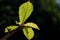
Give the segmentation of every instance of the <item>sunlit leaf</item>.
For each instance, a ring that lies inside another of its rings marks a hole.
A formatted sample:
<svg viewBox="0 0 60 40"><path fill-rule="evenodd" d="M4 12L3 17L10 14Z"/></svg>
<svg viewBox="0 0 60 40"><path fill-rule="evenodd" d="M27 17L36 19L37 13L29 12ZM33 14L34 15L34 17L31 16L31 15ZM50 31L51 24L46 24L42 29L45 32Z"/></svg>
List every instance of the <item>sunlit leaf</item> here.
<svg viewBox="0 0 60 40"><path fill-rule="evenodd" d="M27 23L23 26L27 26L40 30L36 24L31 22Z"/></svg>
<svg viewBox="0 0 60 40"><path fill-rule="evenodd" d="M30 40L34 37L34 30L33 32L32 28L23 28L23 32L27 39Z"/></svg>
<svg viewBox="0 0 60 40"><path fill-rule="evenodd" d="M33 6L31 2L30 1L23 3L19 8L19 18L20 22L25 22L27 19L31 14L33 10Z"/></svg>
<svg viewBox="0 0 60 40"><path fill-rule="evenodd" d="M14 30L18 28L18 26L9 26L5 28L5 33L9 32L10 31ZM8 32L8 30L9 30L9 31Z"/></svg>

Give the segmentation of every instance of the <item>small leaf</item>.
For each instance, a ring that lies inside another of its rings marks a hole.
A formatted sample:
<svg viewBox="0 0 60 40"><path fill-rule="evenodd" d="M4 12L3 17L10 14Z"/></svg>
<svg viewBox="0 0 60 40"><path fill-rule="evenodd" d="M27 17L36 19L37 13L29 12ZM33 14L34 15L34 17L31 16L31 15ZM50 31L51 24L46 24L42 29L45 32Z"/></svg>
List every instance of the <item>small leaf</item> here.
<svg viewBox="0 0 60 40"><path fill-rule="evenodd" d="M34 30L33 32L32 28L23 28L23 32L27 39L30 40L34 37Z"/></svg>
<svg viewBox="0 0 60 40"><path fill-rule="evenodd" d="M21 23L26 21L27 19L31 14L33 10L33 7L32 2L31 4L29 0L28 2L22 4L19 8L19 20Z"/></svg>
<svg viewBox="0 0 60 40"><path fill-rule="evenodd" d="M6 33L10 31L14 30L18 28L18 26L9 26L5 28L5 33ZM9 31L8 30L9 28Z"/></svg>
<svg viewBox="0 0 60 40"><path fill-rule="evenodd" d="M27 26L40 30L36 24L31 22L27 23L23 26Z"/></svg>
<svg viewBox="0 0 60 40"><path fill-rule="evenodd" d="M15 23L21 25L23 23L15 21Z"/></svg>
<svg viewBox="0 0 60 40"><path fill-rule="evenodd" d="M19 24L19 22L17 21L14 22L17 24Z"/></svg>

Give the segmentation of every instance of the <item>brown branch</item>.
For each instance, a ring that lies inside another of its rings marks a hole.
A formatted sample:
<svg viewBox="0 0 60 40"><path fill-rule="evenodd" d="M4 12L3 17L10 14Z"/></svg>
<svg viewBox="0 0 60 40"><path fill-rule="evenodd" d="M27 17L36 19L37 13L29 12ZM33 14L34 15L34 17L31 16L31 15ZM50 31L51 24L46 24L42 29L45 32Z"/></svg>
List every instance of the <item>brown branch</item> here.
<svg viewBox="0 0 60 40"><path fill-rule="evenodd" d="M19 26L16 30L15 30L9 33L0 40L6 40L15 33L23 28L23 23L20 28Z"/></svg>

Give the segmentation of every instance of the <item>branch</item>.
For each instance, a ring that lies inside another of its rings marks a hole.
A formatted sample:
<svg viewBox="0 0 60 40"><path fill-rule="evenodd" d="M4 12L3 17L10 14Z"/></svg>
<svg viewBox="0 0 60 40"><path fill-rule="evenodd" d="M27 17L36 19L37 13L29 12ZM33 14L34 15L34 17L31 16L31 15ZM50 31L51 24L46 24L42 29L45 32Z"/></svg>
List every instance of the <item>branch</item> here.
<svg viewBox="0 0 60 40"><path fill-rule="evenodd" d="M15 30L9 33L0 40L6 40L15 33L20 30L25 26L21 25L21 27L19 27Z"/></svg>

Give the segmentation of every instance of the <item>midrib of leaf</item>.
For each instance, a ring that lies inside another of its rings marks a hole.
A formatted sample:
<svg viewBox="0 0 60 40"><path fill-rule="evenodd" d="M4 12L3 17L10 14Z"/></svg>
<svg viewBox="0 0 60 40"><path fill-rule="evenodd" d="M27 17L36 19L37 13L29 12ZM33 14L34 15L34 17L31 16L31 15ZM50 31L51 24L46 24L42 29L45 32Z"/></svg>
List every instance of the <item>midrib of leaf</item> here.
<svg viewBox="0 0 60 40"><path fill-rule="evenodd" d="M23 18L22 25L24 22L24 21L26 13L25 14ZM25 9L23 5L24 11Z"/></svg>
<svg viewBox="0 0 60 40"><path fill-rule="evenodd" d="M27 15L26 16L27 12L27 11L23 5L24 10L26 11L24 16L22 24L23 22L24 24L24 19L25 19ZM27 10L28 8L28 3L27 5Z"/></svg>
<svg viewBox="0 0 60 40"><path fill-rule="evenodd" d="M25 29L27 33L27 37L28 35L28 29L26 27Z"/></svg>
<svg viewBox="0 0 60 40"><path fill-rule="evenodd" d="M29 37L28 33L29 34L27 27L25 29L27 33L28 38ZM27 39L30 40L32 39Z"/></svg>

